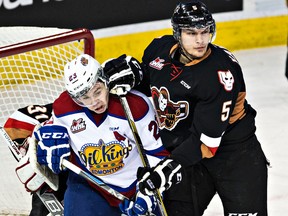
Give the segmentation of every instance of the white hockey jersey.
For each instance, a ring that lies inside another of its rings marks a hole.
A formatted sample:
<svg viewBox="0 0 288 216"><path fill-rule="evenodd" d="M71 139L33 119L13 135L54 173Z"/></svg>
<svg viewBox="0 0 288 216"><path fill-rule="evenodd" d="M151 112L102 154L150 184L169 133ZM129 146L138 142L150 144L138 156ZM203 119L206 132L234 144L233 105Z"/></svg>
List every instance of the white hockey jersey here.
<svg viewBox="0 0 288 216"><path fill-rule="evenodd" d="M120 192L129 196L131 190L135 191L136 175L138 167L143 166L133 135L126 118L121 104L119 98L113 95L109 95L109 103L108 110L102 114L97 114L84 107L79 106L73 102L67 92L63 92L55 101L53 105L52 124L61 125L67 128L70 136L70 144L77 159L72 161L82 168L85 168L94 175L100 178L111 187L115 187ZM169 155L162 145L159 133L155 112L153 106L148 98L139 92L132 91L127 94L127 99L140 137L151 166L155 166L163 157Z"/></svg>

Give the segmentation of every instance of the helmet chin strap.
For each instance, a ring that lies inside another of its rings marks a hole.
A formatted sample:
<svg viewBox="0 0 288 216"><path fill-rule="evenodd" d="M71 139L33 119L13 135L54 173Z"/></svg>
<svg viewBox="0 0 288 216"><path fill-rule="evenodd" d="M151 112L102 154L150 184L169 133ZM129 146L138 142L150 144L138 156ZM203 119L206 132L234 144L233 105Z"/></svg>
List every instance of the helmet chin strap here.
<svg viewBox="0 0 288 216"><path fill-rule="evenodd" d="M196 58L192 58L194 57L186 51L183 46L180 38L178 39L179 45L179 53L185 57L185 58L191 62L192 61L194 61L192 60Z"/></svg>

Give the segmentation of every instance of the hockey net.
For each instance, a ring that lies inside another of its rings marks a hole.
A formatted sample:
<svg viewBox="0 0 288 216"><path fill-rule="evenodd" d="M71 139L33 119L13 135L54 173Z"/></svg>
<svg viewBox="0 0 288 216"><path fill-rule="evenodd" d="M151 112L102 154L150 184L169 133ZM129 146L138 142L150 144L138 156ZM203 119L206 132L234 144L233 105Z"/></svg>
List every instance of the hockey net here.
<svg viewBox="0 0 288 216"><path fill-rule="evenodd" d="M64 89L63 76L63 68L66 63L82 53L87 53L94 57L94 38L90 31L86 29L79 29L75 30L52 28L28 27L0 27L0 110L1 114L0 119L0 125L3 126L8 117L15 111L20 108L32 104L37 104L42 105L53 102ZM29 193L25 191L23 186L16 177L15 170L16 162L0 136L0 186L1 190L0 195L0 215L27 215L31 208L31 197Z"/></svg>

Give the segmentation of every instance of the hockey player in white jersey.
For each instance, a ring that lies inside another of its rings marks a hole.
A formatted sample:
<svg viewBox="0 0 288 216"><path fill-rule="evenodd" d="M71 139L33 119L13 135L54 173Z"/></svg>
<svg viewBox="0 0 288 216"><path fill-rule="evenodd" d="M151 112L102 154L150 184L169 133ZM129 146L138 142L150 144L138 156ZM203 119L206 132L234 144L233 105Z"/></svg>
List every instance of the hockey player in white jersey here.
<svg viewBox="0 0 288 216"><path fill-rule="evenodd" d="M57 175L65 170L61 163L64 158L69 160L85 171L98 177L109 186L129 198L135 197L132 202L121 204L119 200L85 180L80 176L68 171L69 175L64 200L64 215L120 215L121 211L128 215L146 214L153 211L156 205L153 196L145 195L136 190L137 178L137 169L143 165L134 140L133 134L126 119L124 111L117 95L109 94L108 84L103 72L103 69L97 61L89 55L83 54L66 64L64 71L66 90L54 101L52 117L47 123L34 132L32 138L38 142L37 151L37 160L39 164L48 166ZM131 90L126 96L129 105L145 149L150 165L154 166L167 160L168 152L163 148L153 107L148 98L139 92ZM126 72L134 76L130 69L139 63L131 61L127 66ZM180 165L168 172L167 181L171 181L172 176L175 171L180 169ZM23 166L17 168L20 180ZM131 81L135 82L134 77ZM120 203L121 208L117 207Z"/></svg>

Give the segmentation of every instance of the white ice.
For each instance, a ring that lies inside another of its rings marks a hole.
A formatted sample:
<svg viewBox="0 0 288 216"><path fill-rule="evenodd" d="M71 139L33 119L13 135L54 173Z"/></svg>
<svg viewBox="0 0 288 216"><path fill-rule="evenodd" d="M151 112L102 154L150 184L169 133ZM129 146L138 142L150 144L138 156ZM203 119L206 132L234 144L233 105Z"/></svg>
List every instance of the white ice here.
<svg viewBox="0 0 288 216"><path fill-rule="evenodd" d="M257 111L256 123L257 129L256 133L264 151L267 157L270 161L272 167L268 169L268 212L270 216L284 216L288 215L288 80L285 76L285 66L287 46L278 46L276 47L255 49L238 51L234 53L241 65L246 83L247 97L248 101ZM219 197L215 196L204 215L207 216L218 216L223 215L223 210Z"/></svg>
<svg viewBox="0 0 288 216"><path fill-rule="evenodd" d="M276 47L264 48L245 50L234 52L242 67L246 84L248 101L258 112L256 120L257 128L257 136L261 143L267 157L270 160L272 168L268 169L268 210L270 216L286 216L288 211L288 172L287 174L288 161L288 81L284 75L285 71L285 65L287 46L278 46ZM0 194L0 209L6 209L10 207L17 208L17 206L22 205L22 209L27 213L30 208L30 197L23 189L16 176L14 170L15 162L4 144L0 143ZM214 197L204 215L207 216L218 216L223 215L222 205L217 195ZM11 194L11 187L15 191L19 191L19 194ZM3 185L2 183L4 179L9 184ZM18 196L24 198L28 200L19 200ZM4 205L8 200L9 206Z"/></svg>

